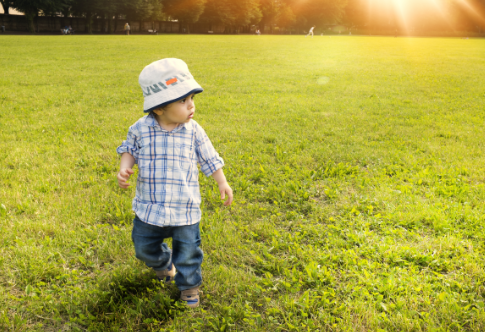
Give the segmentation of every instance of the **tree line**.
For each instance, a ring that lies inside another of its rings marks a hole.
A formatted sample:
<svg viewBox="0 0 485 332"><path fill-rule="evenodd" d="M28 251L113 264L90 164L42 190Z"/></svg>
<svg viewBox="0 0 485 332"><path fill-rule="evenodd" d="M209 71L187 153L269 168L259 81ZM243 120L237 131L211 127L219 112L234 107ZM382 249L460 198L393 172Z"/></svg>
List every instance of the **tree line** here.
<svg viewBox="0 0 485 332"><path fill-rule="evenodd" d="M307 29L313 25L320 27L330 24L343 23L354 28L381 28L400 29L412 22L412 26L424 29L445 24L453 24L468 28L485 28L485 0L408 0L404 2L369 0L0 0L7 15L11 7L24 13L28 21L31 32L35 32L34 19L40 15L49 16L82 17L86 19L87 32L92 33L92 23L94 18L105 18L108 22L108 33L113 31L113 20L117 18L144 22L151 21L176 20L189 28L190 24L198 22L214 25L224 25L227 32L233 32L240 27L254 25L292 29Z"/></svg>

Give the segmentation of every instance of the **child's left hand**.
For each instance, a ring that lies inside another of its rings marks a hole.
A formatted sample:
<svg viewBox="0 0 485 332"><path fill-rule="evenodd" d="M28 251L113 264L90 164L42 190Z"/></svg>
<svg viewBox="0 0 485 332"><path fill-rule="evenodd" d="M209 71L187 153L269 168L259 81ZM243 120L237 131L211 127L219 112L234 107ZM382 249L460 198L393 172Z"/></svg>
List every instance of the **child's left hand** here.
<svg viewBox="0 0 485 332"><path fill-rule="evenodd" d="M233 194L232 190L226 181L225 183L224 183L219 185L219 190L221 195L221 199L224 200L225 198L226 193L227 195L227 199L224 203L225 206L230 206L233 200Z"/></svg>

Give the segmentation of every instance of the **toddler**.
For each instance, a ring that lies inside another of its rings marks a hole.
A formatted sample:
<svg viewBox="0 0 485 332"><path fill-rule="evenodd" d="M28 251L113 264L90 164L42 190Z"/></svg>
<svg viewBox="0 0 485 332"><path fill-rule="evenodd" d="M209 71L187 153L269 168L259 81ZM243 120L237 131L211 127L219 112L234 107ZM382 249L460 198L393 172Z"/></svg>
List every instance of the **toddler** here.
<svg viewBox="0 0 485 332"><path fill-rule="evenodd" d="M194 309L199 305L199 287L202 283L201 268L203 253L199 246L201 242L199 224L201 217L201 199L198 180L198 163L205 176L211 175L218 183L221 199L227 198L223 205L231 205L233 198L232 190L227 182L222 169L224 162L215 150L204 130L193 118L195 112L194 95L204 91L190 73L185 62L179 59L167 58L152 63L144 68L139 77L139 81L144 95L144 112L148 113L129 128L127 139L117 149L117 153L121 155L120 170L117 177L120 188L126 188L131 185L127 181L133 173L132 167L137 164L139 170L133 207L135 214L132 235L137 258L153 269L160 280L168 283L174 280L176 285L181 292L181 300ZM167 238L172 238L172 251L163 241Z"/></svg>

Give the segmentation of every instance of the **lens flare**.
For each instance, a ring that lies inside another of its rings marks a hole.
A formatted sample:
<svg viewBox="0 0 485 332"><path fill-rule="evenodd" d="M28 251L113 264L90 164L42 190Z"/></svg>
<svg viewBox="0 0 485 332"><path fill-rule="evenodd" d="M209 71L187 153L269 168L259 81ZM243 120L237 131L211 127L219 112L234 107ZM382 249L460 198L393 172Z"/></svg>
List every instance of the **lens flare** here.
<svg viewBox="0 0 485 332"><path fill-rule="evenodd" d="M367 21L371 25L405 34L412 33L418 29L424 31L429 31L433 30L442 31L443 29L456 30L473 27L481 27L485 30L485 3L475 0L367 0L363 0L367 10Z"/></svg>

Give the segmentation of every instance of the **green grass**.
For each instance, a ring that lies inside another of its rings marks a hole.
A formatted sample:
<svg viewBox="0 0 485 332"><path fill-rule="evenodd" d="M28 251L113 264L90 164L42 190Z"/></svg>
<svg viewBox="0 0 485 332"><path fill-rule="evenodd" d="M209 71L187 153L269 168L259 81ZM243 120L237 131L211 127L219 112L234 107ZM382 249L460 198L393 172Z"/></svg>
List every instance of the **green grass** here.
<svg viewBox="0 0 485 332"><path fill-rule="evenodd" d="M485 40L365 37L239 36L66 36L50 37L0 36L0 331L396 331L485 331L485 205L484 127L485 107ZM120 161L114 149L125 139L128 127L143 115L138 76L145 65L162 57L182 57L206 92L196 97L196 117L225 161L225 173L235 193L235 203L229 208L222 207L213 178L200 177L203 211L202 225L204 293L200 309L187 310L179 303L177 291L154 282L154 274L135 258L131 239L131 202L135 189L119 190L115 177Z"/></svg>

